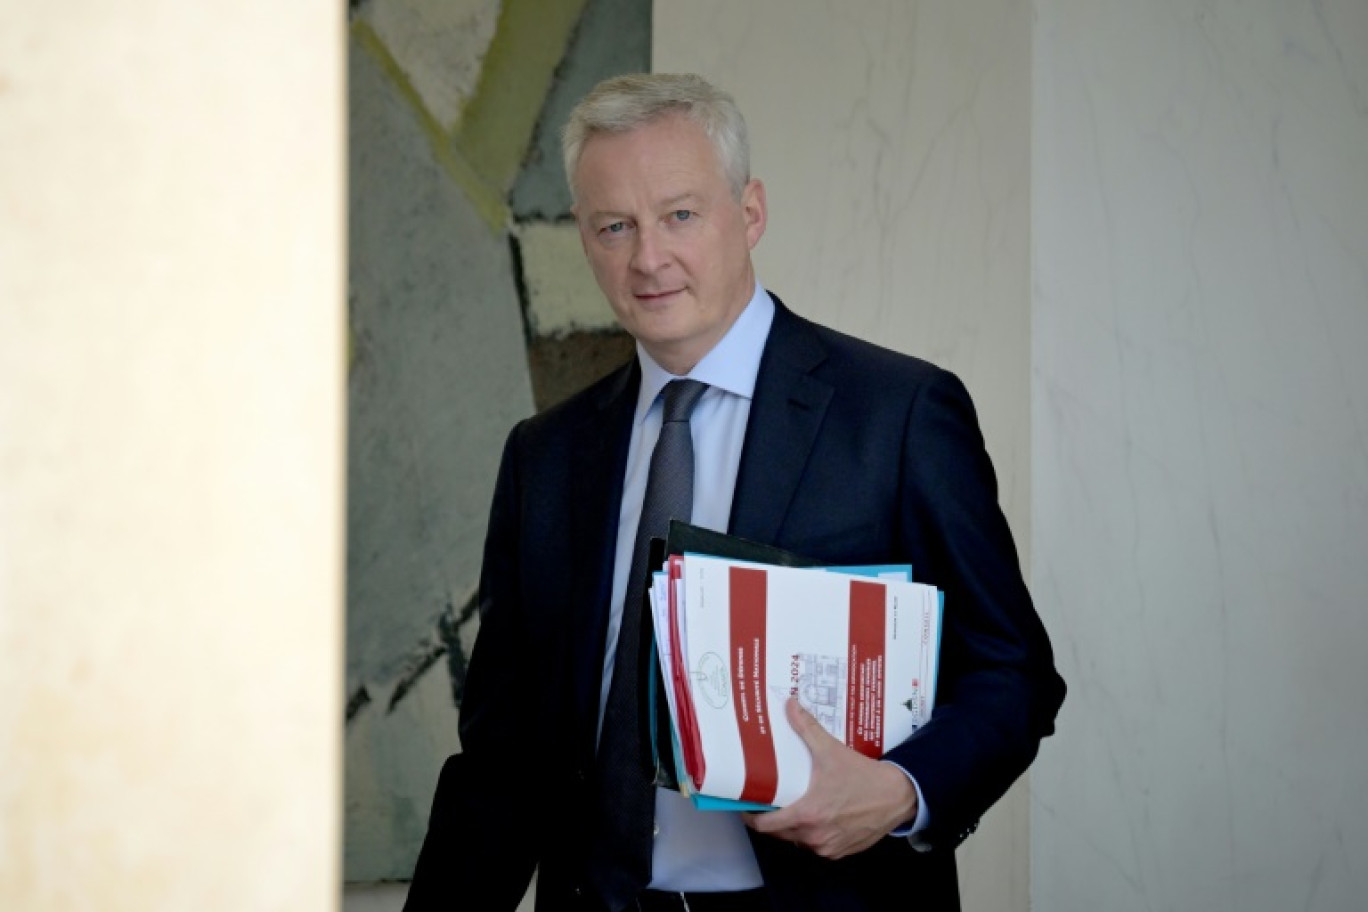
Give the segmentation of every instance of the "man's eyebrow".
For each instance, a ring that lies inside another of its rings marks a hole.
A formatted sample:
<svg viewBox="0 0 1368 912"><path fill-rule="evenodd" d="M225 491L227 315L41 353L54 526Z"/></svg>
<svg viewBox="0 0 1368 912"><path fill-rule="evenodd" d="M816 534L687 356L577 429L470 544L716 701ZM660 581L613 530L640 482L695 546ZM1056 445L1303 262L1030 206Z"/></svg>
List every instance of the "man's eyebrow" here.
<svg viewBox="0 0 1368 912"><path fill-rule="evenodd" d="M702 199L702 195L694 191L687 191L662 200L655 204L657 208L661 210L670 209L684 203L694 203ZM592 211L587 214L587 218L592 221L608 218L615 219L627 219L632 217L629 212L606 209Z"/></svg>
<svg viewBox="0 0 1368 912"><path fill-rule="evenodd" d="M664 200L660 204L660 208L669 208L684 202L693 202L701 199L700 195L692 191L687 191Z"/></svg>

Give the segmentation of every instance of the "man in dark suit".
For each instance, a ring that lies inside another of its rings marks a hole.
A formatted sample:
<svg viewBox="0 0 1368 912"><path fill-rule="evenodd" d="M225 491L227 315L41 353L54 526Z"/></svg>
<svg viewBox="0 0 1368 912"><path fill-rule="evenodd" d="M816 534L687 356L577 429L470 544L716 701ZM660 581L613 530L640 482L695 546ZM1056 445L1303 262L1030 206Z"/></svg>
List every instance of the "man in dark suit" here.
<svg viewBox="0 0 1368 912"><path fill-rule="evenodd" d="M492 506L481 581L481 622L461 711L462 750L443 769L406 909L513 909L537 870L537 909L957 909L954 849L1033 759L1064 698L1049 643L1024 584L969 395L952 373L809 323L758 284L749 255L766 228L765 188L749 175L745 125L730 98L696 76L624 76L602 83L574 110L565 134L566 161L586 255L617 319L637 339L637 358L582 393L513 429L506 445ZM877 760L838 743L792 700L785 712L812 752L814 772L806 795L785 808L758 814L698 812L674 791L653 788L654 823L640 847L611 842L622 775L607 757L615 665L632 660L619 650L619 629L634 629L628 580L654 446L664 421L662 401L681 377L707 384L682 420L690 428L694 460L691 521L833 564L911 563L916 579L939 586L945 599L937 704L931 722Z"/></svg>

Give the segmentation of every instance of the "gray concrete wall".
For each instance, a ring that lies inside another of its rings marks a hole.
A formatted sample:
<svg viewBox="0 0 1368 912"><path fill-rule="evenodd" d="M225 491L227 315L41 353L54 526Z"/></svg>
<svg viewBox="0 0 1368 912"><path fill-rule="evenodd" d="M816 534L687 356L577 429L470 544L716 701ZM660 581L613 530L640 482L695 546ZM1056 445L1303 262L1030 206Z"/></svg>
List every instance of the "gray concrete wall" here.
<svg viewBox="0 0 1368 912"><path fill-rule="evenodd" d="M473 603L490 495L504 438L516 421L558 400L626 358L631 350L585 266L572 224L558 151L559 131L569 107L590 85L615 72L649 69L650 6L640 0L373 0L352 7L349 49L349 308L345 878L353 884L403 880L410 875L421 842L440 764L459 747L456 728L465 664L478 624Z"/></svg>

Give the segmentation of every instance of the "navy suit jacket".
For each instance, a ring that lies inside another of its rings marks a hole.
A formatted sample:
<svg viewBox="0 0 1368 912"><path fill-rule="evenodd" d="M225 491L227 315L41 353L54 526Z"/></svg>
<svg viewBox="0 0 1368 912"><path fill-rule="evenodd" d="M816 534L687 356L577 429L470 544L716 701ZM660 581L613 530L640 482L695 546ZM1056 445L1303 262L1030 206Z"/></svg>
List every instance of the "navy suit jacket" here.
<svg viewBox="0 0 1368 912"><path fill-rule="evenodd" d="M1032 761L1065 696L1045 632L1027 593L969 394L955 376L933 365L838 333L793 314L777 301L752 403L728 531L831 564L911 563L916 579L939 586L945 598L937 704L930 723L885 755L915 776L932 816L925 852L894 836L847 860L827 861L790 844L751 833L758 861L777 910L873 910L891 896L914 897L917 909L958 909L954 849ZM604 648L622 486L640 375L635 360L571 399L517 425L508 438L494 495L481 580L481 625L470 663L460 722L462 749L443 768L406 909L514 908L537 866L538 910L578 908Z"/></svg>

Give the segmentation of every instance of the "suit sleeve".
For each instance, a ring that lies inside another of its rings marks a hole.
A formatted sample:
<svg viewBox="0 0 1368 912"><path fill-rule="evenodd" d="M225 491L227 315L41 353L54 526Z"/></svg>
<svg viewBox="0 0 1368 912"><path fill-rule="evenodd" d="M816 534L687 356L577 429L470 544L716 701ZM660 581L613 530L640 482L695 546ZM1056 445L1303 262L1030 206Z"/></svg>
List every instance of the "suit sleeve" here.
<svg viewBox="0 0 1368 912"><path fill-rule="evenodd" d="M916 778L931 814L931 825L919 838L936 848L953 848L975 829L978 819L1028 767L1036 755L1040 739L1050 734L1066 688L1054 668L1051 646L1023 580L1011 534L998 504L996 480L967 390L953 374L939 370L922 387L912 403L903 440L901 502L903 522L931 559L916 576L939 587L945 596L937 703L931 720L912 737L885 755Z"/></svg>
<svg viewBox="0 0 1368 912"><path fill-rule="evenodd" d="M463 897L480 897L481 908L514 910L525 893L536 864L535 820L538 783L545 778L534 774L538 763L527 713L509 707L534 705L521 657L525 616L519 595L519 535L520 491L517 444L521 426L510 434L502 459L491 510L479 586L480 626L468 670L459 723L462 752L451 756L442 769L430 812L429 826L411 882L404 912L425 912L458 908Z"/></svg>

